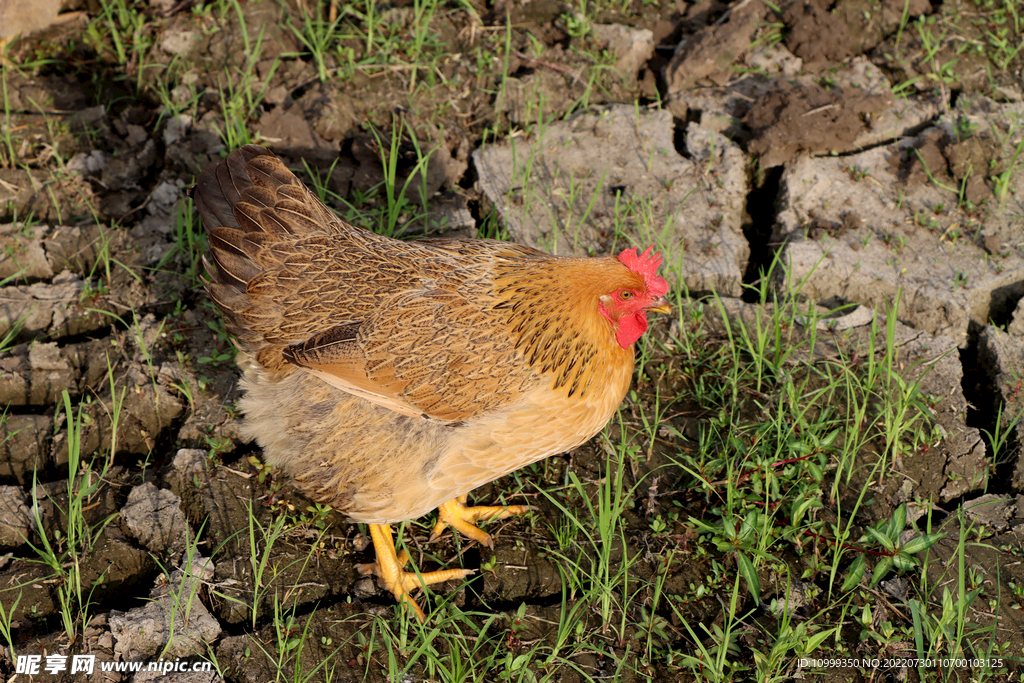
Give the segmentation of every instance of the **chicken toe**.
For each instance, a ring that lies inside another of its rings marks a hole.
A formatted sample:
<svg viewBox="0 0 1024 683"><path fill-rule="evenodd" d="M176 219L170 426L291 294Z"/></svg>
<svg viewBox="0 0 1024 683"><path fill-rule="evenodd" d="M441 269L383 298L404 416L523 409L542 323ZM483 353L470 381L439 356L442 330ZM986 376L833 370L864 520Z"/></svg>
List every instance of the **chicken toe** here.
<svg viewBox="0 0 1024 683"><path fill-rule="evenodd" d="M391 529L389 524L368 524L376 555L376 562L357 566L358 571L363 574L374 574L387 589L391 591L398 602L409 605L421 622L425 621L425 614L409 593L424 586L451 580L460 580L476 572L471 569L453 569L422 573L404 571L403 567L408 561L408 553L404 551L400 554L396 552Z"/></svg>
<svg viewBox="0 0 1024 683"><path fill-rule="evenodd" d="M438 521L435 525L428 541L433 541L440 537L446 527L451 527L470 539L475 541L489 548L493 548L493 541L490 535L475 525L476 522L491 520L504 519L514 515L521 515L532 509L531 506L520 505L506 506L482 506L466 507L468 495L464 494L441 505L438 509Z"/></svg>

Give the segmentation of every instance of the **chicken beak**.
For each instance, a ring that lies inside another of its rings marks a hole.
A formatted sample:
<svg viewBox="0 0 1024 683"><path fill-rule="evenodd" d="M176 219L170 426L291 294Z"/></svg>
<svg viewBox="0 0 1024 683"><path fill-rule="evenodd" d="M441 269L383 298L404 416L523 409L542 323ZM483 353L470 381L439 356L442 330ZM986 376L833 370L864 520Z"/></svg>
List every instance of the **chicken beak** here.
<svg viewBox="0 0 1024 683"><path fill-rule="evenodd" d="M668 314L672 312L672 308L668 302L664 297L660 297L649 306L644 307L644 310Z"/></svg>

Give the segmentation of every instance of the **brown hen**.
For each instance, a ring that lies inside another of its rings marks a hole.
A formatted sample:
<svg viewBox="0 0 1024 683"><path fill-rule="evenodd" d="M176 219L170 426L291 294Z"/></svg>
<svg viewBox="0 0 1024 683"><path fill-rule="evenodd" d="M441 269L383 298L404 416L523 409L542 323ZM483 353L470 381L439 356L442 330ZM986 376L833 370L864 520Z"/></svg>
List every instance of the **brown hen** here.
<svg viewBox="0 0 1024 683"><path fill-rule="evenodd" d="M418 517L439 508L433 539L448 525L486 546L493 543L475 522L525 512L526 507L465 507L467 492L539 459L579 446L600 431L620 405L632 379L634 342L647 330L646 310L668 312L666 281L656 274L661 256L629 249L616 258L555 257L527 247L483 239L430 239L402 242L347 224L328 209L269 150L249 144L204 170L193 195L209 237L214 268L207 289L239 343L245 395L240 404L246 416L244 434L261 445L267 461L290 474L307 495L369 526L378 560L361 571L376 573L394 596L424 616L408 593L421 585L465 577L473 571L458 569L419 574L402 570L407 558L396 554L389 524Z"/></svg>

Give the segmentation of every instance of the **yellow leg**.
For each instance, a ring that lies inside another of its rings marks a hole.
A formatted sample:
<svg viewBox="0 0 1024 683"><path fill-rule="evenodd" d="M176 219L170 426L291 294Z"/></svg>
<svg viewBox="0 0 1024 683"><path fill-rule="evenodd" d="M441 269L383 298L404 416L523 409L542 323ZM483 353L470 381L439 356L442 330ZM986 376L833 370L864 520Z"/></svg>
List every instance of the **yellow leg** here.
<svg viewBox="0 0 1024 683"><path fill-rule="evenodd" d="M440 537L446 526L455 529L468 538L493 549L493 541L489 535L474 524L477 522L505 518L526 513L532 507L523 505L505 506L481 506L467 507L466 503L468 496L464 494L443 504L438 508L439 518L433 529L429 540L433 541Z"/></svg>
<svg viewBox="0 0 1024 683"><path fill-rule="evenodd" d="M376 555L376 563L358 565L357 570L363 574L375 574L386 588L392 592L398 602L410 605L421 622L425 620L425 613L410 596L410 591L424 586L451 580L460 580L476 572L470 569L451 569L419 574L404 571L403 568L408 560L408 554L403 551L399 556L396 552L391 529L389 524L368 524Z"/></svg>

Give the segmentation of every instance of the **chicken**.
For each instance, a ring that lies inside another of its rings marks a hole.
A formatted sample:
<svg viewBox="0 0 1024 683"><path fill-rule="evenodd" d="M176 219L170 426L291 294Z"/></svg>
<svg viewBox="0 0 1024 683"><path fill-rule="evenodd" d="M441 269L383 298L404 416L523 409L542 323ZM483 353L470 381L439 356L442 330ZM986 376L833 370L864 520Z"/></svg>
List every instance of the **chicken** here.
<svg viewBox="0 0 1024 683"><path fill-rule="evenodd" d="M492 548L491 537L475 523L525 512L527 506L467 507L469 491L533 462L583 444L603 428L626 396L633 370L633 345L647 330L646 311L669 312L666 281L657 274L661 255L629 249L614 258L555 257L529 247L482 239L394 240L345 223L329 210L269 150L249 144L202 172L192 193L209 237L212 262L207 290L238 341L243 390L244 435L261 445L266 461L288 473L306 495L368 526L378 560L360 571L376 574L400 603L408 604L422 621L424 614L409 594L421 586L466 577L473 570L455 569L420 574L403 570L408 556L396 554L390 524L440 510L432 540L448 526Z"/></svg>

